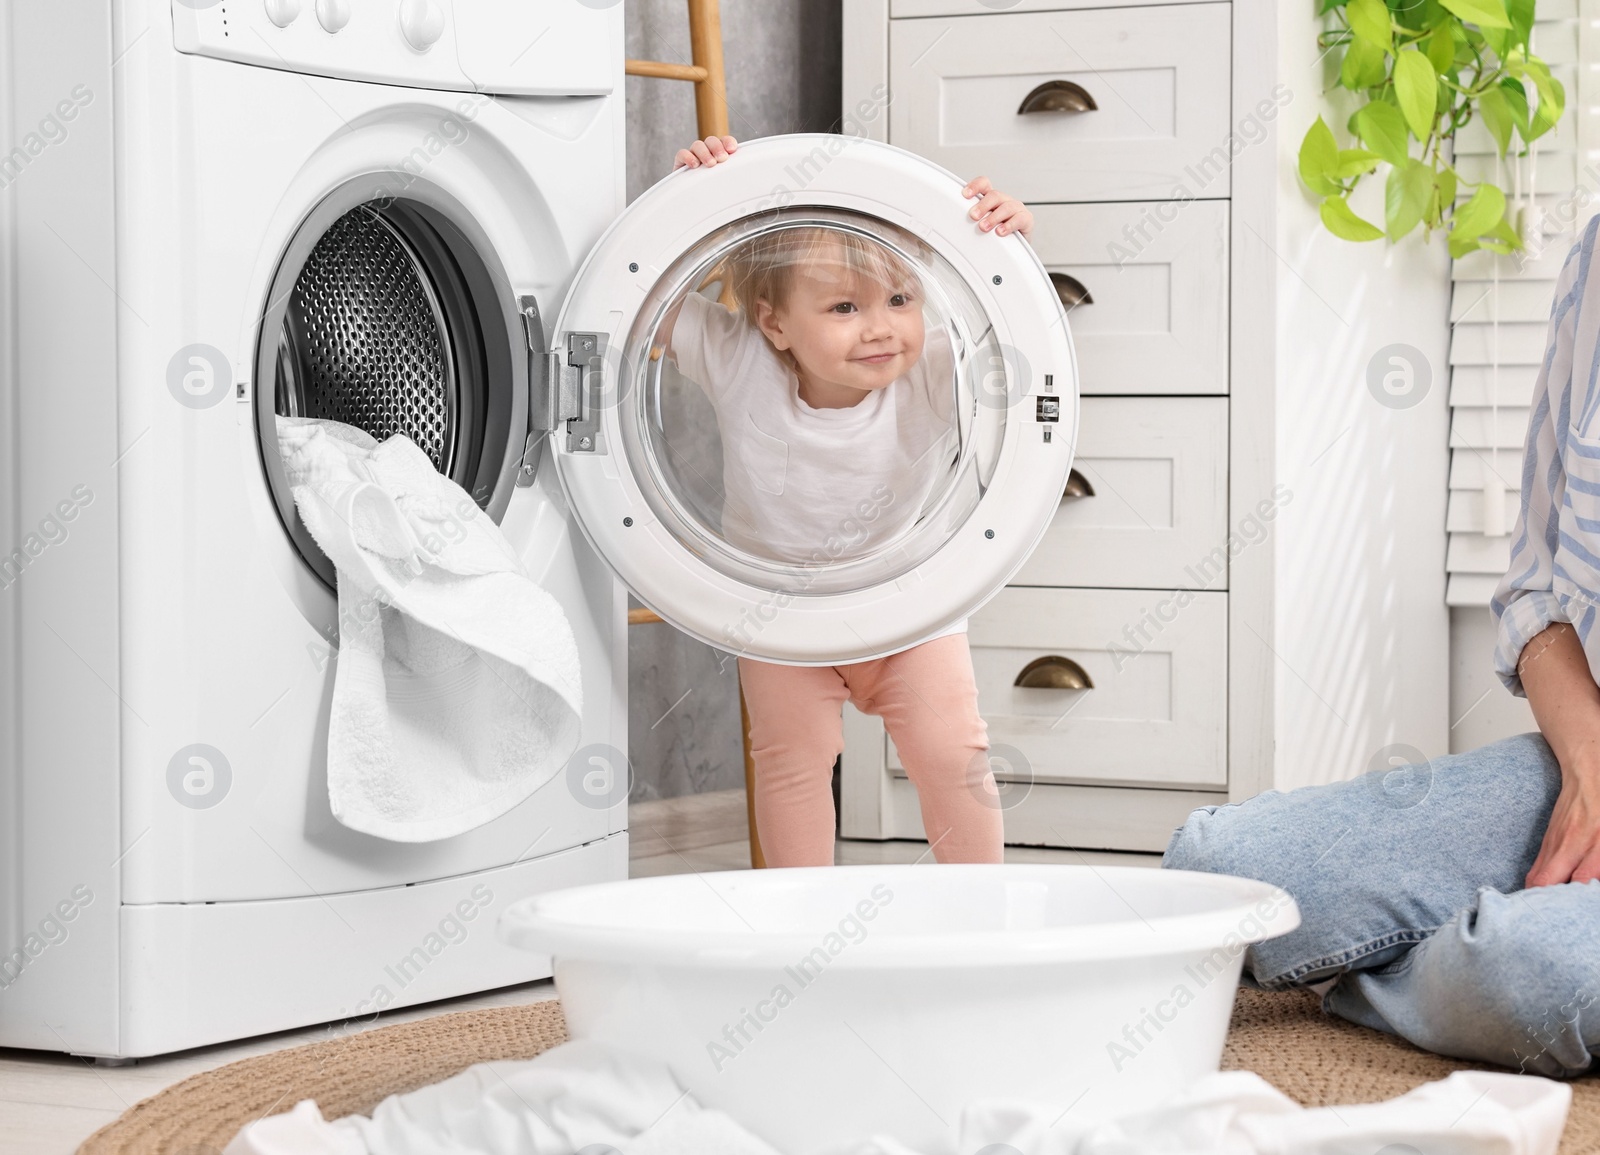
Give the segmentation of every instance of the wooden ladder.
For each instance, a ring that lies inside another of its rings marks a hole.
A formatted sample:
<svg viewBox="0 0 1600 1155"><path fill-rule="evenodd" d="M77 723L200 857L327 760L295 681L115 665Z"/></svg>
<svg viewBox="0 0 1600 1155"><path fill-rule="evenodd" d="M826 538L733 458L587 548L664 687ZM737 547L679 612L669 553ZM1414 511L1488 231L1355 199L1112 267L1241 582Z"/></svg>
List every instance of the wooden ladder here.
<svg viewBox="0 0 1600 1155"><path fill-rule="evenodd" d="M627 75L692 82L695 88L698 137L729 134L719 0L687 0L692 63L687 64L628 59L625 68Z"/></svg>
<svg viewBox="0 0 1600 1155"><path fill-rule="evenodd" d="M686 64L628 59L624 68L628 75L690 82L694 84L698 137L725 136L729 132L719 0L687 0L692 63ZM751 866L758 869L765 866L756 824L754 806L755 784L748 711L741 686L740 703ZM648 609L631 609L628 614L629 625L660 623L664 620Z"/></svg>

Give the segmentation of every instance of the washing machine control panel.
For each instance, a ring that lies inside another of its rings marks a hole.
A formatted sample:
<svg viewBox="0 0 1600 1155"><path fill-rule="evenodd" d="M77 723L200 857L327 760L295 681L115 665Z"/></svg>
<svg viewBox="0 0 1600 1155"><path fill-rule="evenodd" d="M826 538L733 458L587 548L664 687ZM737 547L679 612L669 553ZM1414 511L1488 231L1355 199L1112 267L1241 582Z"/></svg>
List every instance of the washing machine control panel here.
<svg viewBox="0 0 1600 1155"><path fill-rule="evenodd" d="M172 0L175 47L184 53L333 78L433 89L532 95L585 95L610 93L622 85L623 54L622 4L535 3L530 0Z"/></svg>

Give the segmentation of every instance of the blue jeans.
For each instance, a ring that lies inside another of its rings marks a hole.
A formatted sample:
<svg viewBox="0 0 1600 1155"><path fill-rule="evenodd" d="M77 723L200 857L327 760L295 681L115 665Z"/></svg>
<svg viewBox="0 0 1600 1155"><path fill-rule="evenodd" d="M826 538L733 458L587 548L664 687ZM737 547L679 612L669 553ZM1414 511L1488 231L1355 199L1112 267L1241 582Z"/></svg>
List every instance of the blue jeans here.
<svg viewBox="0 0 1600 1155"><path fill-rule="evenodd" d="M1323 992L1323 1010L1452 1057L1496 1063L1540 1075L1569 1078L1589 1069L1600 1043L1600 881L1524 889L1524 880L1538 853L1562 781L1558 763L1541 735L1534 732L1409 768L1374 771L1351 781L1259 795L1241 803L1197 809L1173 835L1162 866L1243 876L1275 883L1296 898L1303 924L1290 934L1251 946L1245 957L1245 982L1268 990L1332 982Z"/></svg>

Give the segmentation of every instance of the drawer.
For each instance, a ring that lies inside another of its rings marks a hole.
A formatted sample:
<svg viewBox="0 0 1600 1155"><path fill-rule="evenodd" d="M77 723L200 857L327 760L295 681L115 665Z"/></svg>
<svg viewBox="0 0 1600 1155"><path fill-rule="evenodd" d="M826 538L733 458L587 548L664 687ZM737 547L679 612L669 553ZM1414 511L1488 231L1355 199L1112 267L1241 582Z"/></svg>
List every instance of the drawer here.
<svg viewBox="0 0 1600 1155"><path fill-rule="evenodd" d="M1055 281L1067 307L1082 394L1226 394L1228 389L1228 201L1032 206L1037 221L1029 240ZM1079 286L1089 299L1079 301Z"/></svg>
<svg viewBox="0 0 1600 1155"><path fill-rule="evenodd" d="M1193 196L1226 197L1229 191L1230 5L1224 2L890 21L890 142L933 159L965 179L986 174L998 188L1027 201L1166 200L1181 185ZM1094 109L1020 112L1026 97L1054 81L1079 86L1093 102Z"/></svg>
<svg viewBox="0 0 1600 1155"><path fill-rule="evenodd" d="M1042 783L1222 787L1226 785L1227 593L1179 591L1062 590L1009 587L970 619L969 634L982 714L987 723L993 763L998 777ZM1020 688L1013 683L1031 662L1052 656L1075 662L1093 683L1090 689ZM891 742L888 762L897 774L905 773Z"/></svg>
<svg viewBox="0 0 1600 1155"><path fill-rule="evenodd" d="M1217 590L1227 589L1227 479L1228 401L1224 398L1083 398L1073 469L1092 495L1064 497L1043 539L1013 581L1015 585Z"/></svg>

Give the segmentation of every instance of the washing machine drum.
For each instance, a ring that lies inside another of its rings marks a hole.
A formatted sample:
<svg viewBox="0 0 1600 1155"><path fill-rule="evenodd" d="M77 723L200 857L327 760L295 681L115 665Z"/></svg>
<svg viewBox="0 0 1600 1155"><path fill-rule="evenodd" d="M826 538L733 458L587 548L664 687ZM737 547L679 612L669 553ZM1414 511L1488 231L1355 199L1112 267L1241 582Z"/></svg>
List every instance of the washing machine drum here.
<svg viewBox="0 0 1600 1155"><path fill-rule="evenodd" d="M280 335L276 394L278 410L295 416L332 419L360 427L380 441L400 432L418 444L441 472L449 473L455 456L458 404L456 376L448 326L437 296L413 246L377 211L362 206L345 214L318 241L297 278Z"/></svg>
<svg viewBox="0 0 1600 1155"><path fill-rule="evenodd" d="M334 567L306 531L295 510L277 452L276 416L328 419L359 428L380 442L402 434L418 445L441 473L463 486L485 510L494 505L509 460L513 385L503 309L479 254L442 212L418 202L380 200L343 207L336 198L313 214L300 229L280 265L263 334L262 366L272 383L272 407L257 407L262 454L281 518L306 562L330 588L335 582Z"/></svg>

